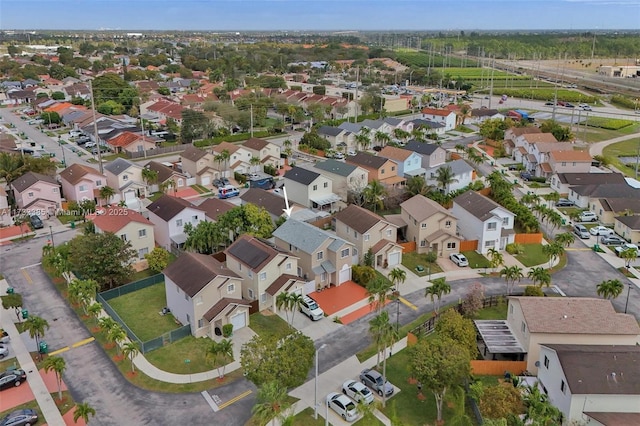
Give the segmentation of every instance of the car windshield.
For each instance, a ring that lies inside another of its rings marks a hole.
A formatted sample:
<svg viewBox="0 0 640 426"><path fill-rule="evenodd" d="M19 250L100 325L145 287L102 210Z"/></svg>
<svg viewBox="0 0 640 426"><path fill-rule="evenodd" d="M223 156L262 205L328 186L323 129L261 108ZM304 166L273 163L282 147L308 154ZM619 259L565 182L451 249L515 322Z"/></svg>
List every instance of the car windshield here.
<svg viewBox="0 0 640 426"><path fill-rule="evenodd" d="M376 384L380 386L383 385L384 381L382 377L383 376L380 376L376 378Z"/></svg>
<svg viewBox="0 0 640 426"><path fill-rule="evenodd" d="M318 305L313 301L308 301L307 304L309 309L314 310L318 308Z"/></svg>
<svg viewBox="0 0 640 426"><path fill-rule="evenodd" d="M347 412L350 412L355 410L356 408L355 404L353 402L349 402L345 407Z"/></svg>

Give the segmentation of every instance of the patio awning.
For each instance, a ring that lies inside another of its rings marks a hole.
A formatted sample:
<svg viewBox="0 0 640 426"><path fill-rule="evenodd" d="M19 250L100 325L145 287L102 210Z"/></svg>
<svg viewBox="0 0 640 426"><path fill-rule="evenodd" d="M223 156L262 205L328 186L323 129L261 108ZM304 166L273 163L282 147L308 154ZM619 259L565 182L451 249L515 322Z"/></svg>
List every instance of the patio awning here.
<svg viewBox="0 0 640 426"><path fill-rule="evenodd" d="M540 164L541 170L545 173L551 173L552 171L550 164L545 162Z"/></svg>
<svg viewBox="0 0 640 426"><path fill-rule="evenodd" d="M171 239L175 244L179 245L185 243L187 238L187 235L183 233L181 233L171 237Z"/></svg>
<svg viewBox="0 0 640 426"><path fill-rule="evenodd" d="M334 273L336 270L335 266L329 261L324 261L322 264L316 267L312 268L312 270L316 275L320 275L325 272L329 274Z"/></svg>
<svg viewBox="0 0 640 426"><path fill-rule="evenodd" d="M427 170L424 168L420 168L412 170L408 171L405 171L405 176L409 176L411 177L418 176L422 176L426 174Z"/></svg>
<svg viewBox="0 0 640 426"><path fill-rule="evenodd" d="M315 198L310 198L310 200L320 206L322 206L330 204L341 200L341 197L336 194L331 193L331 194Z"/></svg>
<svg viewBox="0 0 640 426"><path fill-rule="evenodd" d="M510 328L506 320L475 320L474 322L479 333L489 352L493 354L505 354L510 353L512 354L527 353L527 352L517 339Z"/></svg>

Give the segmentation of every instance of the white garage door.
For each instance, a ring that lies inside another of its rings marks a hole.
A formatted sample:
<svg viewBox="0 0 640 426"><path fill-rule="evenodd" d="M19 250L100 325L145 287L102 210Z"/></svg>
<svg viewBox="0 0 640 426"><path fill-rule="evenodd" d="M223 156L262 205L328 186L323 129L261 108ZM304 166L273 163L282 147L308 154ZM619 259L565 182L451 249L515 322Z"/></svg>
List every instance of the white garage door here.
<svg viewBox="0 0 640 426"><path fill-rule="evenodd" d="M210 185L211 181L210 180L210 176L203 176L201 179L201 185L205 186Z"/></svg>
<svg viewBox="0 0 640 426"><path fill-rule="evenodd" d="M351 268L345 265L347 267L340 270L339 275L339 284L341 284L351 279Z"/></svg>
<svg viewBox="0 0 640 426"><path fill-rule="evenodd" d="M394 266L399 264L400 262L400 252L396 252L394 253L390 253L388 256L388 262L389 266Z"/></svg>
<svg viewBox="0 0 640 426"><path fill-rule="evenodd" d="M231 324L233 324L233 331L237 330L246 326L246 316L245 312L241 312L241 313L235 315L231 317Z"/></svg>

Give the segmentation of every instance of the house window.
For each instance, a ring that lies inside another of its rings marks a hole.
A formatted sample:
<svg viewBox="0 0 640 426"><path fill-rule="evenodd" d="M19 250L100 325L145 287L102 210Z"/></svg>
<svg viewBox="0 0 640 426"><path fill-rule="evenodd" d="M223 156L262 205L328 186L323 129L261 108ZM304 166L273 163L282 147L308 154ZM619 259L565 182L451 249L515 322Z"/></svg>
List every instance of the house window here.
<svg viewBox="0 0 640 426"><path fill-rule="evenodd" d="M345 258L345 257L349 256L349 248L342 250L341 253L341 258Z"/></svg>
<svg viewBox="0 0 640 426"><path fill-rule="evenodd" d="M183 222L182 219L177 219L176 221L176 225L177 227L181 227L183 226Z"/></svg>
<svg viewBox="0 0 640 426"><path fill-rule="evenodd" d="M573 162L572 165L573 166L575 167L576 166L576 162Z"/></svg>
<svg viewBox="0 0 640 426"><path fill-rule="evenodd" d="M385 174L385 169L381 169L380 174L383 174L381 175Z"/></svg>
<svg viewBox="0 0 640 426"><path fill-rule="evenodd" d="M445 226L446 228L450 228L452 226L452 222L450 220L446 220L448 221L445 221Z"/></svg>
<svg viewBox="0 0 640 426"><path fill-rule="evenodd" d="M254 300L255 299L254 297L254 293L253 289L248 289L248 295L250 300Z"/></svg>
<svg viewBox="0 0 640 426"><path fill-rule="evenodd" d="M370 236L369 234L365 234L364 237L364 241L368 241L370 240Z"/></svg>
<svg viewBox="0 0 640 426"><path fill-rule="evenodd" d="M565 393L566 395L566 384L563 379L562 381L561 379L561 384L560 388L564 395Z"/></svg>
<svg viewBox="0 0 640 426"><path fill-rule="evenodd" d="M317 190L317 185L313 185L313 186L312 190L315 191Z"/></svg>
<svg viewBox="0 0 640 426"><path fill-rule="evenodd" d="M204 327L204 321L203 319L199 319L198 322L198 328L200 328Z"/></svg>
<svg viewBox="0 0 640 426"><path fill-rule="evenodd" d="M420 247L426 247L427 243L426 240L421 240L420 243Z"/></svg>
<svg viewBox="0 0 640 426"><path fill-rule="evenodd" d="M489 240L491 241L486 241L484 245L486 247L494 247L495 245L495 241L493 240Z"/></svg>
<svg viewBox="0 0 640 426"><path fill-rule="evenodd" d="M544 364L545 368L549 369L549 363L550 363L549 359L545 354L544 359Z"/></svg>
<svg viewBox="0 0 640 426"><path fill-rule="evenodd" d="M324 182L323 186L325 187L323 188L328 188L328 182Z"/></svg>
<svg viewBox="0 0 640 426"><path fill-rule="evenodd" d="M262 303L266 303L267 299L267 295L266 293L262 293L260 297L260 302Z"/></svg>
<svg viewBox="0 0 640 426"><path fill-rule="evenodd" d="M325 282L327 279L327 273L325 272L324 271L321 275L320 281L323 282Z"/></svg>
<svg viewBox="0 0 640 426"><path fill-rule="evenodd" d="M267 277L267 273L265 272L261 272L259 275L259 280L262 281L266 280Z"/></svg>
<svg viewBox="0 0 640 426"><path fill-rule="evenodd" d="M302 277L302 271L301 267L297 267L297 275L298 277Z"/></svg>
<svg viewBox="0 0 640 426"><path fill-rule="evenodd" d="M122 180L124 181L128 181L129 178L128 175L123 175Z"/></svg>
<svg viewBox="0 0 640 426"><path fill-rule="evenodd" d="M99 187L103 185L102 184L101 180L97 180L95 184L98 188Z"/></svg>
<svg viewBox="0 0 640 426"><path fill-rule="evenodd" d="M386 235L387 237L391 237L392 235L392 231L393 230L390 229L386 230Z"/></svg>
<svg viewBox="0 0 640 426"><path fill-rule="evenodd" d="M426 229L427 228L427 224L425 223L421 223L421 227L422 229Z"/></svg>
<svg viewBox="0 0 640 426"><path fill-rule="evenodd" d="M230 294L235 292L235 284L232 283L227 285L227 293Z"/></svg>
<svg viewBox="0 0 640 426"><path fill-rule="evenodd" d="M52 192L54 193L58 193L58 189L59 188L55 187L53 189L52 187Z"/></svg>
<svg viewBox="0 0 640 426"><path fill-rule="evenodd" d="M138 231L139 237L139 238L143 238L146 237L146 229L141 229Z"/></svg>
<svg viewBox="0 0 640 426"><path fill-rule="evenodd" d="M356 231L354 231L354 237L357 241L358 237L358 232Z"/></svg>
<svg viewBox="0 0 640 426"><path fill-rule="evenodd" d="M80 185L79 188L79 192L86 192L87 190L87 186L85 185Z"/></svg>
<svg viewBox="0 0 640 426"><path fill-rule="evenodd" d="M199 216L196 215L192 216L192 221L193 223L197 223L198 221L198 217Z"/></svg>
<svg viewBox="0 0 640 426"><path fill-rule="evenodd" d="M195 299L195 303L196 305L200 305L203 303L203 299L202 296L197 296Z"/></svg>
<svg viewBox="0 0 640 426"><path fill-rule="evenodd" d="M292 263L288 262L290 263L286 263L285 268L285 270L290 271L292 268Z"/></svg>
<svg viewBox="0 0 640 426"><path fill-rule="evenodd" d="M354 247L352 250L352 254L353 256L357 256L358 254L358 250Z"/></svg>
<svg viewBox="0 0 640 426"><path fill-rule="evenodd" d="M145 255L149 253L149 249L146 247L138 250L138 258L141 260L145 258Z"/></svg>
<svg viewBox="0 0 640 426"><path fill-rule="evenodd" d="M183 179L178 179L177 184L178 187L182 187L184 186L184 182Z"/></svg>
<svg viewBox="0 0 640 426"><path fill-rule="evenodd" d="M127 241L127 235L125 234L121 234L120 237L123 241Z"/></svg>
<svg viewBox="0 0 640 426"><path fill-rule="evenodd" d="M240 263L238 263L238 270L241 271L242 269L242 264Z"/></svg>
<svg viewBox="0 0 640 426"><path fill-rule="evenodd" d="M491 222L487 224L487 229L491 231L492 230L496 230L497 228L497 223L495 222Z"/></svg>
<svg viewBox="0 0 640 426"><path fill-rule="evenodd" d="M566 166L566 162L562 162L561 164L562 166Z"/></svg>
<svg viewBox="0 0 640 426"><path fill-rule="evenodd" d="M185 299L186 300L188 301L189 299L189 297L187 293L186 292L184 293Z"/></svg>
<svg viewBox="0 0 640 426"><path fill-rule="evenodd" d="M458 245L454 242L451 242L447 243L447 249L450 250L456 249L456 245Z"/></svg>
<svg viewBox="0 0 640 426"><path fill-rule="evenodd" d="M34 193L33 192L29 192L28 195L29 198L33 198L34 197Z"/></svg>
<svg viewBox="0 0 640 426"><path fill-rule="evenodd" d="M502 223L503 225L508 226L509 224L509 219L510 218L507 217L503 218Z"/></svg>
<svg viewBox="0 0 640 426"><path fill-rule="evenodd" d="M248 277L251 278L253 277L253 272L250 270L248 270Z"/></svg>
<svg viewBox="0 0 640 426"><path fill-rule="evenodd" d="M321 251L317 253L317 260L322 260L323 258L323 251Z"/></svg>
<svg viewBox="0 0 640 426"><path fill-rule="evenodd" d="M524 322L522 322L521 327L521 331L524 333L526 333L526 323Z"/></svg>
<svg viewBox="0 0 640 426"><path fill-rule="evenodd" d="M395 166L392 166L391 169L391 171L395 171Z"/></svg>

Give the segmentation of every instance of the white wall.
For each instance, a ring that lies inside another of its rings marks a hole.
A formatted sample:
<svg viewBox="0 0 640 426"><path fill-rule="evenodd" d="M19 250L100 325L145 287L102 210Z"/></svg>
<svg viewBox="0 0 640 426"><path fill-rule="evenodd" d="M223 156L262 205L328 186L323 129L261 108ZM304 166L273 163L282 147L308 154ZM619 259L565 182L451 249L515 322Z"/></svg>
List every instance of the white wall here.
<svg viewBox="0 0 640 426"><path fill-rule="evenodd" d="M165 276L165 288L167 304L172 313L183 325L190 324L192 333L194 335L197 324L196 320L194 318L193 304L191 299L186 295L184 291L177 286L170 278ZM189 320L186 319L188 315Z"/></svg>

